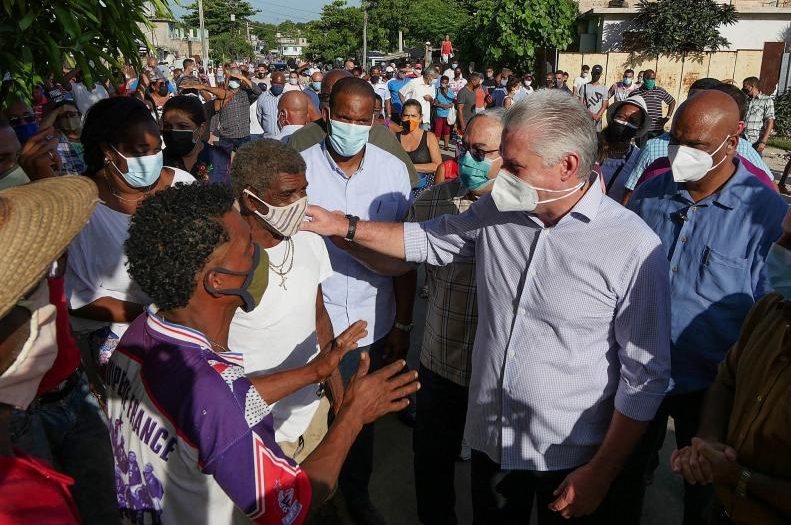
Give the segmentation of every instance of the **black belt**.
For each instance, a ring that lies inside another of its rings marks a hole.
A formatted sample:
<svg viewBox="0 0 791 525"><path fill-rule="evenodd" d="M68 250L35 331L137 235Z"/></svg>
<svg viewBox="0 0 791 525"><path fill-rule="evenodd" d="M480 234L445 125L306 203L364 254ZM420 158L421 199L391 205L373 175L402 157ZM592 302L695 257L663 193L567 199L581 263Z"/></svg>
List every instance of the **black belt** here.
<svg viewBox="0 0 791 525"><path fill-rule="evenodd" d="M82 374L82 368L77 368L70 376L55 389L49 391L37 397L38 404L47 404L57 402L61 400L69 394L80 382Z"/></svg>

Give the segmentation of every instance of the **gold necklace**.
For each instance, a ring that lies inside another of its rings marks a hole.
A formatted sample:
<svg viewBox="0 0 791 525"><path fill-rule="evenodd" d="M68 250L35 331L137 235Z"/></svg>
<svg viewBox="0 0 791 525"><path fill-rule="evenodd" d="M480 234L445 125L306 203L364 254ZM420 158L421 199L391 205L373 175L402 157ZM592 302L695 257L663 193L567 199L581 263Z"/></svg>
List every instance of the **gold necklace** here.
<svg viewBox="0 0 791 525"><path fill-rule="evenodd" d="M119 194L115 192L107 177L106 172L104 174L105 183L109 192L117 199L124 202L131 203L138 203L144 199L149 195L151 190L155 185L155 183L149 186L143 195L137 198L133 199L128 199L123 197Z"/></svg>

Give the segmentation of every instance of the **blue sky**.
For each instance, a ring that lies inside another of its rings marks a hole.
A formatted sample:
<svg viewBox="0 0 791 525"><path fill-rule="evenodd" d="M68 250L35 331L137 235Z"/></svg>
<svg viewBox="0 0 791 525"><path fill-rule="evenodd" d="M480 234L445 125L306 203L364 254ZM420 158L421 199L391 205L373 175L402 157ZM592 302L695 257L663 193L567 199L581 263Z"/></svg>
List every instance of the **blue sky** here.
<svg viewBox="0 0 791 525"><path fill-rule="evenodd" d="M255 8L261 11L254 19L265 22L277 24L288 19L298 22L302 22L319 18L322 7L326 4L331 3L331 0L248 0ZM174 14L179 17L186 11L183 7L173 6ZM360 0L347 0L348 5L359 5ZM189 5L192 0L181 0L182 4Z"/></svg>

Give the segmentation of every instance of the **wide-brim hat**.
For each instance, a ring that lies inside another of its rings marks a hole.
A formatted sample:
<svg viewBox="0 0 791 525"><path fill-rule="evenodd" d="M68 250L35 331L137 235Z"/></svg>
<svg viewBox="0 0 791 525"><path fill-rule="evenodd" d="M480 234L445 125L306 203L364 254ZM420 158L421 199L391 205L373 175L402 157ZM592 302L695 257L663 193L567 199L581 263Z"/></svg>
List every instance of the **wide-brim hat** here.
<svg viewBox="0 0 791 525"><path fill-rule="evenodd" d="M638 107L643 111L644 119L642 127L637 130L635 137L641 137L651 130L651 119L648 112L647 105L643 97L636 95L632 95L625 100L616 102L608 107L607 114L607 122L612 123L615 115L620 107L624 104L630 104Z"/></svg>
<svg viewBox="0 0 791 525"><path fill-rule="evenodd" d="M45 275L51 263L63 253L71 241L88 221L98 200L98 191L92 179L81 176L66 176L42 180L0 191L0 264L0 319Z"/></svg>

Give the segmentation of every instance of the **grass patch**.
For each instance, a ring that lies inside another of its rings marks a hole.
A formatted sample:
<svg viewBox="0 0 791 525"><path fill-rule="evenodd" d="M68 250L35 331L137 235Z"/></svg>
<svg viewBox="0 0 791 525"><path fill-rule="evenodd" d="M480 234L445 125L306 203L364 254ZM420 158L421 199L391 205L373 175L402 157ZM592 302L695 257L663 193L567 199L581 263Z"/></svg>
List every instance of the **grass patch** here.
<svg viewBox="0 0 791 525"><path fill-rule="evenodd" d="M787 151L791 150L791 137L771 137L768 141L768 146L782 149Z"/></svg>

